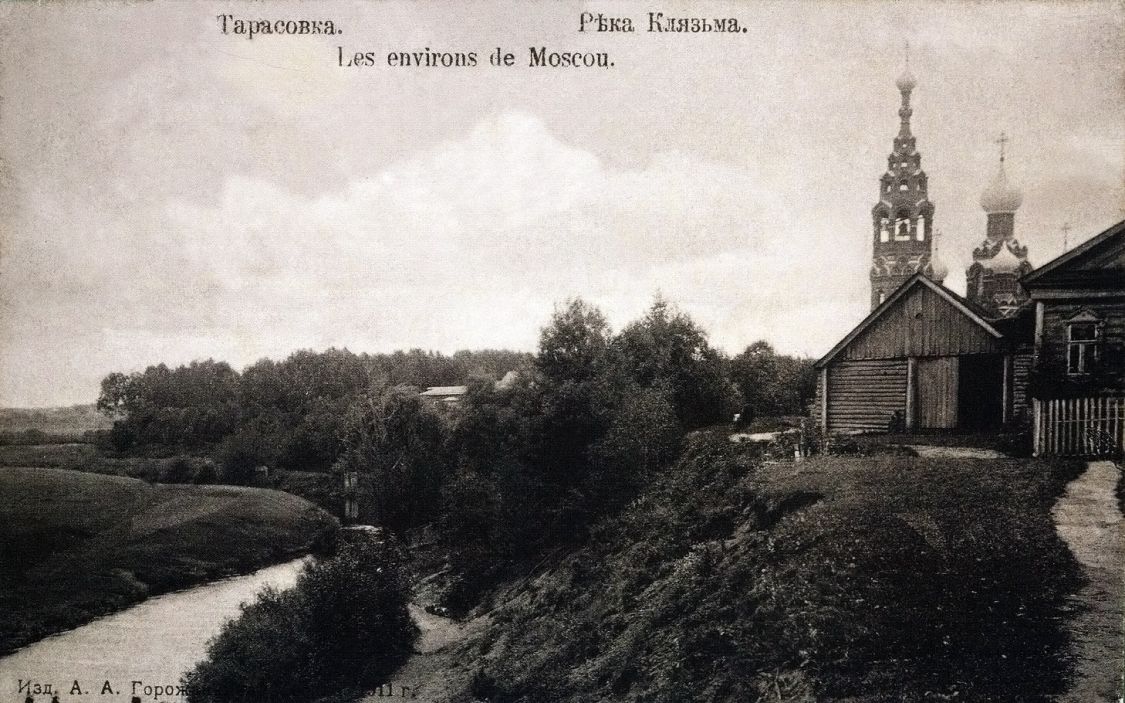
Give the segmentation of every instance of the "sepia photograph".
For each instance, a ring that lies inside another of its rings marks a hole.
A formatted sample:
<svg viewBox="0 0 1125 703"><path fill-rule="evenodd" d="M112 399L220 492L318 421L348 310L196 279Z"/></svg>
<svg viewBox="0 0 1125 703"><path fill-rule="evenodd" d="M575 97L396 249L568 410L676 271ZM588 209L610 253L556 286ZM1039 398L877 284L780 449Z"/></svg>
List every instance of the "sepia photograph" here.
<svg viewBox="0 0 1125 703"><path fill-rule="evenodd" d="M0 703L573 703L589 701L636 703L1125 703L1125 5L1119 0L605 0L31 0L0 3Z"/></svg>

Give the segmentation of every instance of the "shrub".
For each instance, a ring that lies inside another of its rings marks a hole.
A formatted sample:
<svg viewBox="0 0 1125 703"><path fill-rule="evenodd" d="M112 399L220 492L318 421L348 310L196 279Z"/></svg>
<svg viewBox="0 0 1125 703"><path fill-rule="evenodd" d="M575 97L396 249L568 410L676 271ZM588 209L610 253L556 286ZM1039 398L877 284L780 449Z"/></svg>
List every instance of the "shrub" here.
<svg viewBox="0 0 1125 703"><path fill-rule="evenodd" d="M190 460L184 457L178 457L173 459L159 471L159 481L165 483L188 483L192 482L194 471L192 463Z"/></svg>
<svg viewBox="0 0 1125 703"><path fill-rule="evenodd" d="M219 482L219 471L214 461L210 459L205 459L199 465L194 475L193 480L194 484L213 484Z"/></svg>
<svg viewBox="0 0 1125 703"><path fill-rule="evenodd" d="M207 659L183 676L189 702L216 703L237 700L271 701L277 703L314 700L336 692L374 687L383 682L409 655L418 632L407 611L409 589L403 570L403 556L396 544L369 538L342 546L333 558L308 564L290 591L264 590L253 603L243 606L241 617L227 623L208 647Z"/></svg>

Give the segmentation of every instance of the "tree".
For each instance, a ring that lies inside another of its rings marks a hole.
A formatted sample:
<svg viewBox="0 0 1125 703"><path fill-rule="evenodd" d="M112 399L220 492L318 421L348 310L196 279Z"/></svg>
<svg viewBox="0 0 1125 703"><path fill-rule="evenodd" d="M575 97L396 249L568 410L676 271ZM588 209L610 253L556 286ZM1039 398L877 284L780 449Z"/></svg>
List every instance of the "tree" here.
<svg viewBox="0 0 1125 703"><path fill-rule="evenodd" d="M541 330L538 353L535 359L535 367L548 382L557 384L568 382L576 383L590 380L603 370L611 332L605 317L599 310L581 299L572 299L555 312L549 325Z"/></svg>
<svg viewBox="0 0 1125 703"><path fill-rule="evenodd" d="M408 612L409 588L402 551L394 542L373 540L344 544L334 557L308 562L293 588L282 592L267 586L252 603L242 605L239 617L227 622L207 647L207 658L182 677L188 699L194 703L226 703L230 701L270 701L282 703L316 700L344 691L357 692L382 683L411 653L418 631Z"/></svg>
<svg viewBox="0 0 1125 703"><path fill-rule="evenodd" d="M778 354L768 342L757 340L731 361L731 378L740 390L746 404L758 416L804 415L806 405L815 394L816 386L815 370L811 359L801 358Z"/></svg>
<svg viewBox="0 0 1125 703"><path fill-rule="evenodd" d="M354 401L344 422L343 441L344 449L336 465L338 471L355 471L361 474L366 505L378 523L397 532L424 524L437 516L441 498L440 489L450 464L445 451L446 429L444 421L435 409L425 403L412 388L398 387L375 387Z"/></svg>
<svg viewBox="0 0 1125 703"><path fill-rule="evenodd" d="M113 419L122 419L136 399L136 375L131 376L118 372L113 372L102 379L100 386L101 390L96 405L99 412Z"/></svg>
<svg viewBox="0 0 1125 703"><path fill-rule="evenodd" d="M614 358L620 369L642 387L666 392L675 409L680 422L687 428L698 427L727 418L737 405L737 391L728 380L725 357L709 345L705 333L685 314L675 309L658 297L643 318L626 326L613 342Z"/></svg>

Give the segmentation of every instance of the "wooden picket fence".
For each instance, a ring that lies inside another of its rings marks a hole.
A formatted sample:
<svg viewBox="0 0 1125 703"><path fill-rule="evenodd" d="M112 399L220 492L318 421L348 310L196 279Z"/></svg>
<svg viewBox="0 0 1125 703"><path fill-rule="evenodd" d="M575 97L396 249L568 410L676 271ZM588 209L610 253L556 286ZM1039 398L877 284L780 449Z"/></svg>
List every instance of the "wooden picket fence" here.
<svg viewBox="0 0 1125 703"><path fill-rule="evenodd" d="M1068 399L1033 400L1033 440L1035 455L1106 457L1120 457L1125 450L1125 397L1092 397Z"/></svg>

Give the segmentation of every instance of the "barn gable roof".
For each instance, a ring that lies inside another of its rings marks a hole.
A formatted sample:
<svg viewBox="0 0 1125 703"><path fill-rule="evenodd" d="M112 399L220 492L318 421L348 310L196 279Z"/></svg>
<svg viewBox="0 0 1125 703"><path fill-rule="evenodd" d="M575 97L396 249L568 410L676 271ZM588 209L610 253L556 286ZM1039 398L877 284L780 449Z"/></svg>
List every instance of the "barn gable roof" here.
<svg viewBox="0 0 1125 703"><path fill-rule="evenodd" d="M920 273L913 276L905 282L851 331L824 356L814 366L821 367L827 364L888 311L895 307L911 290L918 286L925 286L931 290L983 330L996 339L1002 339L1003 335L987 320L987 313L969 301Z"/></svg>
<svg viewBox="0 0 1125 703"><path fill-rule="evenodd" d="M1027 289L1048 288L1055 286L1094 285L1105 283L1117 288L1121 288L1121 278L1125 270L1125 219L1083 243L1023 276L1020 282Z"/></svg>

